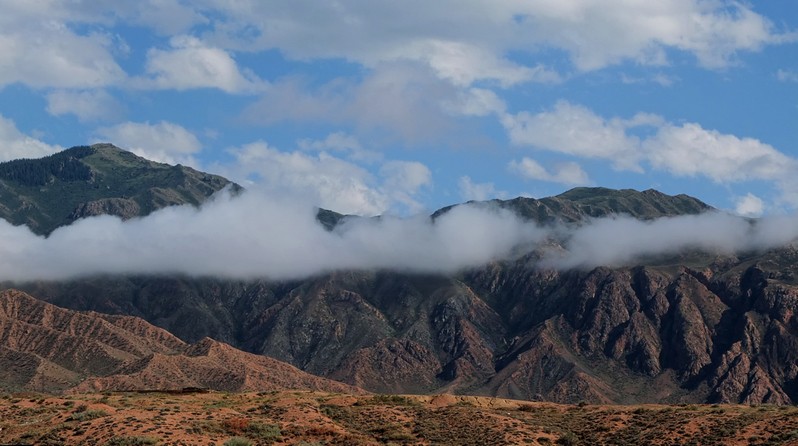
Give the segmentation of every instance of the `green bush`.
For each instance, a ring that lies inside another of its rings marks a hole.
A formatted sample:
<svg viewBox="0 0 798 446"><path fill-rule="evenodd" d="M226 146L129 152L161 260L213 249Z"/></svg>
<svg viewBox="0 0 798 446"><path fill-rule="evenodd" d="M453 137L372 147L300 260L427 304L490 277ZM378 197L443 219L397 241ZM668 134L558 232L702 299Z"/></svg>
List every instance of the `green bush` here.
<svg viewBox="0 0 798 446"><path fill-rule="evenodd" d="M281 431L278 425L252 421L244 428L244 432L249 436L261 440L279 440L281 437Z"/></svg>
<svg viewBox="0 0 798 446"><path fill-rule="evenodd" d="M251 446L253 445L252 441L246 438L242 437L232 437L223 444L223 446Z"/></svg>

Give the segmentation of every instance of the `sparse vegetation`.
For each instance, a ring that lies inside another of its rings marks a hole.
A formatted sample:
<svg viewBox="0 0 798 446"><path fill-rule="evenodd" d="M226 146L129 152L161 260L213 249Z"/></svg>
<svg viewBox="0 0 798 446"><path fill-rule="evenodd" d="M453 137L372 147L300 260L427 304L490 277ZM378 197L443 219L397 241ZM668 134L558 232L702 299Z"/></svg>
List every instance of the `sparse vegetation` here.
<svg viewBox="0 0 798 446"><path fill-rule="evenodd" d="M411 406L419 406L418 402L410 398L404 396L398 395L379 394L373 396L371 399L359 401L355 404L360 405L367 405L371 404L382 405Z"/></svg>
<svg viewBox="0 0 798 446"><path fill-rule="evenodd" d="M254 445L252 441L246 438L242 437L232 437L224 443L224 446L250 446Z"/></svg>
<svg viewBox="0 0 798 446"><path fill-rule="evenodd" d="M84 405L84 409L81 411L77 411L71 415L68 419L70 421L85 421L92 420L98 418L107 416L109 414L105 411L101 410L86 410Z"/></svg>
<svg viewBox="0 0 798 446"><path fill-rule="evenodd" d="M156 439L151 437L137 436L121 436L117 437L114 437L106 443L106 446L137 446L156 445L160 442Z"/></svg>
<svg viewBox="0 0 798 446"><path fill-rule="evenodd" d="M212 394L175 397L158 394L109 394L102 396L110 409L103 411L94 409L98 395L73 396L74 406L65 406L64 399L52 397L20 398L17 405L0 405L0 443L59 445L93 444L115 446L171 444L266 445L277 443L308 446L381 444L492 445L534 444L576 446L588 445L627 446L643 444L655 446L696 445L720 445L739 440L750 446L773 446L798 441L798 408L769 405L756 406L694 405L680 407L644 406L560 406L551 404L498 402L487 398L452 399L447 405L439 406L411 396L373 395L340 397L316 393L281 392L269 395L268 410L259 410L265 403L263 398L253 394ZM225 401L224 407L208 408L211 403Z"/></svg>

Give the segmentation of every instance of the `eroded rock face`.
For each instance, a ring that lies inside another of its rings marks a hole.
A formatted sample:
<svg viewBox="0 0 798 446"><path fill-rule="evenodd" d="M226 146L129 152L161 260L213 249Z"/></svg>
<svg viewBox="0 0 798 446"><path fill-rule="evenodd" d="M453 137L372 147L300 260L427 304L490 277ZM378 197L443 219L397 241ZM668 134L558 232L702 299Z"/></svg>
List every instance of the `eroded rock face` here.
<svg viewBox="0 0 798 446"><path fill-rule="evenodd" d="M64 283L28 284L28 290L58 304L85 309L139 315L193 343L209 335L258 354L275 357L314 374L330 377L377 392L462 392L564 402L692 402L789 403L798 401L798 286L788 280L791 255L775 252L742 259L720 259L702 268L671 265L561 272L532 269L527 262L498 263L455 277L412 275L393 273L337 273L297 282L278 283L176 278L122 278Z"/></svg>
<svg viewBox="0 0 798 446"><path fill-rule="evenodd" d="M357 388L314 376L274 359L241 351L207 337L193 344L187 344L164 330L135 317L71 311L40 301L19 291L7 290L0 293L0 388L8 390L24 390L44 392L97 392L109 390L177 390L188 387L233 391L307 389L337 392L362 392Z"/></svg>
<svg viewBox="0 0 798 446"><path fill-rule="evenodd" d="M139 204L133 200L120 198L109 198L105 199L97 200L81 203L75 209L67 218L72 221L91 216L108 215L118 216L123 219L128 219L140 215L141 211Z"/></svg>

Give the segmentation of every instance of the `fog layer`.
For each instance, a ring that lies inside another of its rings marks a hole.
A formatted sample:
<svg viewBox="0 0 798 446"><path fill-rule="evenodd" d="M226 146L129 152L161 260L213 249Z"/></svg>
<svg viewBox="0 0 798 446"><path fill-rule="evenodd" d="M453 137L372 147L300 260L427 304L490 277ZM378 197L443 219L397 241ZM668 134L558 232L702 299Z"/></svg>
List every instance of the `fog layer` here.
<svg viewBox="0 0 798 446"><path fill-rule="evenodd" d="M180 274L234 278L295 279L340 269L386 269L406 272L449 273L493 261L507 259L537 249L543 256L534 267L563 269L626 265L644 256L676 253L690 248L724 255L744 250L766 249L788 244L798 237L798 220L793 217L768 218L755 222L717 212L644 222L628 217L597 219L580 226L542 227L523 221L509 211L478 204L458 206L433 221L429 217L364 219L347 219L333 231L326 231L316 219L313 206L247 192L235 198L223 193L198 209L190 206L168 207L141 218L124 221L112 216L91 217L54 231L48 238L34 235L28 228L0 221L0 280L59 280L99 274Z"/></svg>

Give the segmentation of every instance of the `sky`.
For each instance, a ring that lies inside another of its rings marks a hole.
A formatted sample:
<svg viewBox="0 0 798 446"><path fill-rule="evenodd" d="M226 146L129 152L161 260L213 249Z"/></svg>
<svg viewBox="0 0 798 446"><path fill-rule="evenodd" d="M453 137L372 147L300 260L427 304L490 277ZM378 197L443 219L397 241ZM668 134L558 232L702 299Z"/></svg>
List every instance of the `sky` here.
<svg viewBox="0 0 798 446"><path fill-rule="evenodd" d="M1 0L0 5L0 160L36 158L76 145L109 142L153 160L186 165L225 176L267 197L302 201L344 213L406 216L427 214L445 205L471 200L554 195L576 186L646 189L693 195L720 209L745 216L794 214L798 204L798 3L793 0L743 1L709 0L489 0L387 1L146 0L134 1L86 0Z"/></svg>

